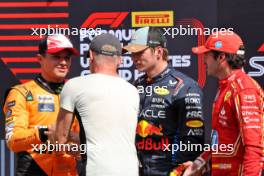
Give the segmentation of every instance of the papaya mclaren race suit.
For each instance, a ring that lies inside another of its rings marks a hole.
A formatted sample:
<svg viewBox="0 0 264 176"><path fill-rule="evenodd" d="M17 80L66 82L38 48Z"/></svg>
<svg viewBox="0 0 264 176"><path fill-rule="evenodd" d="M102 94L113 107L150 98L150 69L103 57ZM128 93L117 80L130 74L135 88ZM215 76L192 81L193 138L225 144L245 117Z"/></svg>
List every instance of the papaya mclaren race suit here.
<svg viewBox="0 0 264 176"><path fill-rule="evenodd" d="M195 81L183 74L171 68L167 67L161 74L150 80L144 75L135 82L135 85L138 89L140 96L140 111L138 121L136 140L136 144L139 158L141 165L140 174L146 176L165 176L170 175L173 170L182 163L189 160L194 160L201 153L204 142L204 121L202 111L202 92L198 85ZM199 144L200 148L196 149L190 147L190 144ZM180 144L186 144L185 148ZM189 148L186 147L188 143Z"/></svg>
<svg viewBox="0 0 264 176"><path fill-rule="evenodd" d="M75 157L64 152L56 152L48 151L42 153L31 145L38 145L43 144L39 136L40 131L39 128L57 123L56 122L59 109L59 94L64 84L48 83L39 75L36 79L23 84L12 87L8 92L3 110L5 114L6 122L5 126L6 132L6 141L9 149L12 151L17 153L17 162L16 175L20 176L24 175L41 176L49 175L47 176L74 176L78 175L76 169L76 162ZM79 126L76 118L73 124L72 131L79 132Z"/></svg>
<svg viewBox="0 0 264 176"><path fill-rule="evenodd" d="M260 176L263 165L263 134L264 102L263 104L264 95L263 91L259 85L243 71L239 69L234 71L228 78L219 81L219 88L215 100L213 108L213 117L212 146L213 144L212 153L212 176L220 176L224 175L233 176ZM200 156L205 160L211 156L206 152Z"/></svg>

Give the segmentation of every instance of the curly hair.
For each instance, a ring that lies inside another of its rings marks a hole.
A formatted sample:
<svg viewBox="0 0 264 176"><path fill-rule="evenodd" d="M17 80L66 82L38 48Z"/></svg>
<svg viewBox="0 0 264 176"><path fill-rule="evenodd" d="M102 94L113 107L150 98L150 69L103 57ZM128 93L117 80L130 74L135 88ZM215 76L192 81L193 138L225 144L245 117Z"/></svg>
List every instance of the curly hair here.
<svg viewBox="0 0 264 176"><path fill-rule="evenodd" d="M227 62L228 62L229 66L233 69L238 69L242 68L245 65L246 61L245 54L235 54L225 53ZM223 52L216 51L212 51L215 59ZM239 50L244 51L245 51L245 47L243 46L244 45L240 46Z"/></svg>

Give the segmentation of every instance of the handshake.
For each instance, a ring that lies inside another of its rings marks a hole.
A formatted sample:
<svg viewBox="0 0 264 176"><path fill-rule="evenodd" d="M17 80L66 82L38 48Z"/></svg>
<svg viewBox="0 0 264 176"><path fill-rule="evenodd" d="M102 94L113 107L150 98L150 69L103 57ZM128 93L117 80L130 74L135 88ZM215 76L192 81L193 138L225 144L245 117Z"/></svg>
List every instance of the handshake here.
<svg viewBox="0 0 264 176"><path fill-rule="evenodd" d="M200 156L199 157L194 160L196 161L188 161L182 164L175 168L174 168L172 172L170 172L169 176L201 176L208 171L209 171L209 163L204 159Z"/></svg>
<svg viewBox="0 0 264 176"><path fill-rule="evenodd" d="M56 127L55 125L51 125L47 126L37 126L39 135L39 138L41 142L46 143L49 139L50 143L56 143L56 139L55 135ZM80 141L79 134L75 132L70 131L69 137L68 138L68 142L79 144L80 144Z"/></svg>

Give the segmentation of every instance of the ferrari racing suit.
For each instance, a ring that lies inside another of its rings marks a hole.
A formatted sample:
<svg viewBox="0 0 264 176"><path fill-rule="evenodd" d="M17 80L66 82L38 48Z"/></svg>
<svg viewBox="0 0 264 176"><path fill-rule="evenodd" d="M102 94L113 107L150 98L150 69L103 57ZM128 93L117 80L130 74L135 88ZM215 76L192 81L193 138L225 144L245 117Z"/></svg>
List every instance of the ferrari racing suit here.
<svg viewBox="0 0 264 176"><path fill-rule="evenodd" d="M212 135L212 176L220 176L224 175L233 176L241 175L252 176L256 176L260 175L263 165L262 161L263 157L263 121L264 115L263 110L264 106L263 101L264 95L261 88L252 78L247 75L241 70L239 69L232 72L232 74L227 78L219 81L219 89L215 99L213 108Z"/></svg>
<svg viewBox="0 0 264 176"><path fill-rule="evenodd" d="M146 75L145 75L138 79L135 83L140 95L140 111L138 119L136 142L137 149L140 162L141 163L140 174L146 176L167 176L180 164L186 161L195 159L202 151L202 147L204 143L204 120L202 112L202 92L198 85L195 81L183 74L171 68L167 67L162 73L152 79L148 79ZM196 149L191 147L191 144L199 144L200 148Z"/></svg>
<svg viewBox="0 0 264 176"><path fill-rule="evenodd" d="M64 152L54 152L43 149L41 143L42 144L39 133L40 133L39 128L57 123L56 122L59 109L59 95L62 88L63 84L51 83L46 82L40 75L36 79L23 84L12 87L8 92L3 110L5 114L6 124L5 123L6 139L7 145L10 150L17 153L17 160L16 175L19 176L25 175L40 176L77 176L75 157ZM73 124L72 131L79 132L79 126L76 118Z"/></svg>

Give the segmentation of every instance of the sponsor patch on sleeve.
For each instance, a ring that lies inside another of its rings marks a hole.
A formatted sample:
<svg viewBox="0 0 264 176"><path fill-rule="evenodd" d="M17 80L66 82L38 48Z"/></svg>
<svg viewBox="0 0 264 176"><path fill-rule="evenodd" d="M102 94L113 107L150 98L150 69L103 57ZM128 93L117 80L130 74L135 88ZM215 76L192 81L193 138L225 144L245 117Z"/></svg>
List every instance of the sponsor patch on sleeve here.
<svg viewBox="0 0 264 176"><path fill-rule="evenodd" d="M16 101L14 99L13 101L7 102L7 107L10 108L16 105Z"/></svg>

